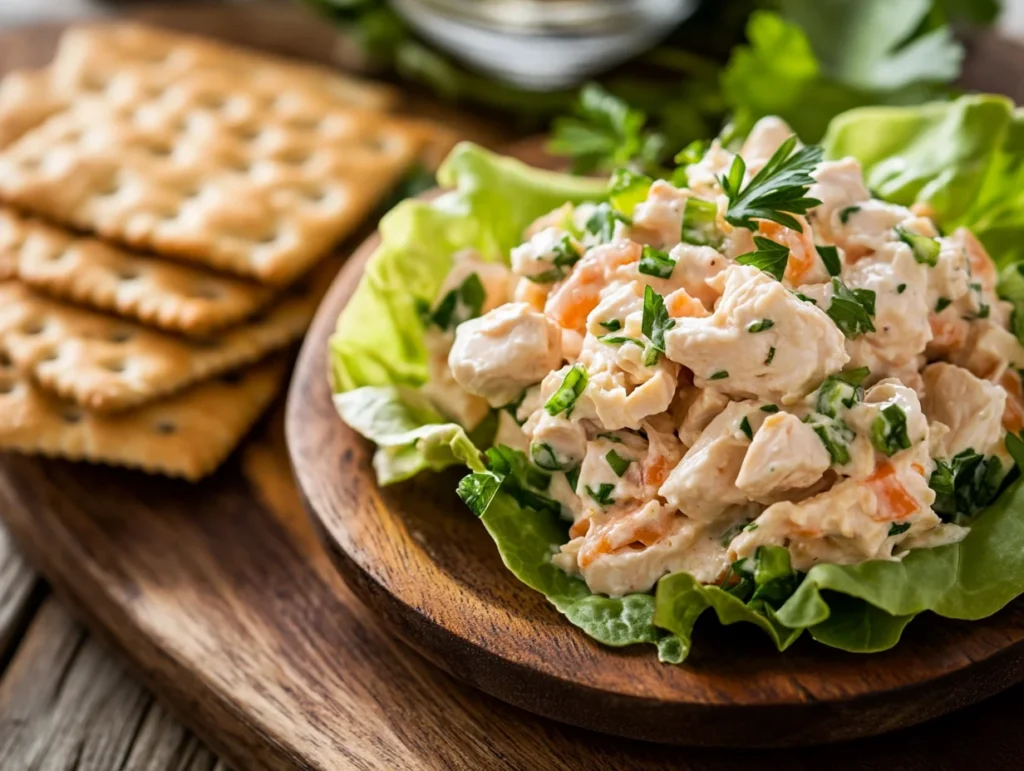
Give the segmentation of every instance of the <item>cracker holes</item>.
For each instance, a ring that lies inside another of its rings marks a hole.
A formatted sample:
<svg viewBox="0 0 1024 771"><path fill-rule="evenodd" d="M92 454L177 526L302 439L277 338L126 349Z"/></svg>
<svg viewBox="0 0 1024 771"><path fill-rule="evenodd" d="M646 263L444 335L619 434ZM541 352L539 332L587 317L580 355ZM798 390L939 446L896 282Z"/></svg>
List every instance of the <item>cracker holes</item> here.
<svg viewBox="0 0 1024 771"><path fill-rule="evenodd" d="M330 196L329 191L323 188L310 188L301 192L304 199L313 204L323 204Z"/></svg>
<svg viewBox="0 0 1024 771"><path fill-rule="evenodd" d="M167 143L157 142L150 145L148 148L149 153L154 157L164 159L170 158L173 152L173 145Z"/></svg>
<svg viewBox="0 0 1024 771"><path fill-rule="evenodd" d="M221 94L211 93L199 95L196 101L202 107L212 110L223 110L228 104L228 98Z"/></svg>
<svg viewBox="0 0 1024 771"><path fill-rule="evenodd" d="M17 383L14 379L5 377L0 377L0 396L9 395L15 390Z"/></svg>
<svg viewBox="0 0 1024 771"><path fill-rule="evenodd" d="M263 245L269 245L275 243L279 237L279 233L276 229L268 232L256 239L256 243Z"/></svg>
<svg viewBox="0 0 1024 771"><path fill-rule="evenodd" d="M304 149L297 148L284 151L279 155L278 160L285 165L296 166L302 165L310 161L314 157L312 153Z"/></svg>
<svg viewBox="0 0 1024 771"><path fill-rule="evenodd" d="M240 138L246 141L256 141L261 136L262 132L261 127L254 125L244 125L237 128L237 132Z"/></svg>
<svg viewBox="0 0 1024 771"><path fill-rule="evenodd" d="M112 343L119 344L125 343L131 340L134 334L131 330L125 329L116 329L107 336L107 340Z"/></svg>
<svg viewBox="0 0 1024 771"><path fill-rule="evenodd" d="M84 412L77 408L68 406L62 409L60 413L61 420L70 425L80 423L84 417Z"/></svg>
<svg viewBox="0 0 1024 771"><path fill-rule="evenodd" d="M0 352L0 368L4 369L8 369L13 367L13 362L9 355L5 352Z"/></svg>
<svg viewBox="0 0 1024 771"><path fill-rule="evenodd" d="M129 267L114 268L114 272L118 280L124 282L131 282L140 279L142 275L140 271Z"/></svg>
<svg viewBox="0 0 1024 771"><path fill-rule="evenodd" d="M154 429L158 434L166 436L171 435L177 432L177 425L170 421L159 421L154 425Z"/></svg>
<svg viewBox="0 0 1024 771"><path fill-rule="evenodd" d="M111 359L113 360L108 360L101 363L102 368L111 373L120 374L124 373L127 369L127 362L123 359Z"/></svg>
<svg viewBox="0 0 1024 771"><path fill-rule="evenodd" d="M198 285L189 292L189 297L200 300L209 300L211 301L220 299L222 295L220 288L212 285Z"/></svg>
<svg viewBox="0 0 1024 771"><path fill-rule="evenodd" d="M39 358L39 362L52 362L57 360L60 356L60 350L55 347L44 350Z"/></svg>
<svg viewBox="0 0 1024 771"><path fill-rule="evenodd" d="M23 324L21 328L22 335L31 336L37 336L43 333L46 328L46 324L45 320L39 319L30 319Z"/></svg>
<svg viewBox="0 0 1024 771"><path fill-rule="evenodd" d="M219 380L226 385L232 386L236 386L240 384L244 378L243 374L239 372L231 372L220 376Z"/></svg>

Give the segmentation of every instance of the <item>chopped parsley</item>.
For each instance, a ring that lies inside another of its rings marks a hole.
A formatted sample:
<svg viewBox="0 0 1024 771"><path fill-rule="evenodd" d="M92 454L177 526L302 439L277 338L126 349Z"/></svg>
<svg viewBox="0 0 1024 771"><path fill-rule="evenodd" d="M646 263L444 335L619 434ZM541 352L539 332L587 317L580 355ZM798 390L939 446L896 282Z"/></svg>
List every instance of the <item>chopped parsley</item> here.
<svg viewBox="0 0 1024 771"><path fill-rule="evenodd" d="M772 347L770 347L764 363L765 366L770 365L774 359L776 353L776 349L773 345Z"/></svg>
<svg viewBox="0 0 1024 771"><path fill-rule="evenodd" d="M650 342L650 348L644 358L644 364L650 366L657 362L658 354L665 352L664 334L674 326L675 322L669 316L662 297L648 284L645 288L642 321L642 332Z"/></svg>
<svg viewBox="0 0 1024 771"><path fill-rule="evenodd" d="M609 243L613 238L617 222L627 225L632 225L632 220L614 209L607 203L600 203L585 223L585 231L597 237L601 243Z"/></svg>
<svg viewBox="0 0 1024 771"><path fill-rule="evenodd" d="M710 246L717 248L721 246L723 237L716 225L718 211L717 203L694 197L686 198L684 206L680 240L685 243L701 246Z"/></svg>
<svg viewBox="0 0 1024 771"><path fill-rule="evenodd" d="M743 527L743 532L751 532L755 531L759 528L759 524L755 522L752 522Z"/></svg>
<svg viewBox="0 0 1024 771"><path fill-rule="evenodd" d="M742 184L746 171L746 164L740 156L736 156L727 174L719 181L729 201L725 219L734 226L757 230L757 220L769 220L802 233L802 225L791 215L804 213L821 202L806 195L814 180L810 174L823 157L822 147L808 146L796 149L797 136L793 135L783 142L762 169L743 188Z"/></svg>
<svg viewBox="0 0 1024 771"><path fill-rule="evenodd" d="M779 412L779 407L774 404L768 404L760 407L760 410L766 413L773 414Z"/></svg>
<svg viewBox="0 0 1024 771"><path fill-rule="evenodd" d="M902 408L896 404L890 404L882 409L872 422L871 431L871 441L876 450L888 456L892 456L901 450L908 449L912 444L907 432L907 419L906 414Z"/></svg>
<svg viewBox="0 0 1024 771"><path fill-rule="evenodd" d="M577 246L569 234L564 234L552 250L553 258L551 263L553 267L541 273L527 276L530 281L543 284L552 283L560 280L566 276L569 269L580 260L580 252Z"/></svg>
<svg viewBox="0 0 1024 771"><path fill-rule="evenodd" d="M836 465L844 465L850 461L849 443L853 441L856 435L846 422L839 418L830 418L821 414L813 414L808 416L803 420L811 426L822 442L829 454L832 463Z"/></svg>
<svg viewBox="0 0 1024 771"><path fill-rule="evenodd" d="M905 291L907 287L907 283L902 283L897 286L897 294L901 294Z"/></svg>
<svg viewBox="0 0 1024 771"><path fill-rule="evenodd" d="M989 317L990 313L990 307L988 304L982 303L977 314L977 319L984 319Z"/></svg>
<svg viewBox="0 0 1024 771"><path fill-rule="evenodd" d="M888 537L899 535L910 529L911 523L892 523L888 532Z"/></svg>
<svg viewBox="0 0 1024 771"><path fill-rule="evenodd" d="M948 460L936 459L936 468L929 479L929 485L936 493L936 500L931 507L946 522L964 523L997 498L1009 470L1004 468L999 458L994 456L984 457L969 447Z"/></svg>
<svg viewBox="0 0 1024 771"><path fill-rule="evenodd" d="M744 433L749 440L753 440L753 431L747 416L744 416L739 425L740 430Z"/></svg>
<svg viewBox="0 0 1024 771"><path fill-rule="evenodd" d="M561 385L558 389L545 404L545 411L550 415L555 416L565 412L567 417L569 417L579 396L583 393L587 386L589 379L586 369L581 364L575 364L566 374Z"/></svg>
<svg viewBox="0 0 1024 771"><path fill-rule="evenodd" d="M817 305L817 301L815 299L808 296L800 292L794 292L794 295L803 302L807 302L813 305Z"/></svg>
<svg viewBox="0 0 1024 771"><path fill-rule="evenodd" d="M952 304L952 299L945 297L939 297L936 303L935 309L935 313L940 313Z"/></svg>
<svg viewBox="0 0 1024 771"><path fill-rule="evenodd" d="M426 314L425 322L438 326L442 331L447 331L469 320L480 316L486 297L486 291L478 275L474 272L467 276L459 286L446 293L434 310Z"/></svg>
<svg viewBox="0 0 1024 771"><path fill-rule="evenodd" d="M577 491L578 484L581 468L579 465L564 472L566 479L575 494Z"/></svg>
<svg viewBox="0 0 1024 771"><path fill-rule="evenodd" d="M771 275L778 280L782 281L788 262L789 252L788 248L766 237L754 235L753 239L755 246L755 251L741 255L735 261L740 264L755 267Z"/></svg>
<svg viewBox="0 0 1024 771"><path fill-rule="evenodd" d="M605 454L605 459L613 471L618 477L622 477L632 462L631 460L622 457L613 449Z"/></svg>
<svg viewBox="0 0 1024 771"><path fill-rule="evenodd" d="M601 506L608 506L615 502L611 495L615 487L613 483L600 483L595 491L591 486L585 486L585 490L588 496Z"/></svg>
<svg viewBox="0 0 1024 771"><path fill-rule="evenodd" d="M601 433L597 434L597 438L601 438L614 443L623 443L623 440L617 435L613 433Z"/></svg>
<svg viewBox="0 0 1024 771"><path fill-rule="evenodd" d="M668 253L654 248L648 245L644 245L638 269L639 273L665 279L670 278L676 265L676 261L670 257Z"/></svg>
<svg viewBox="0 0 1024 771"><path fill-rule="evenodd" d="M532 443L530 446L530 454L532 462L540 468L549 471L560 471L562 467L553 448L548 443Z"/></svg>
<svg viewBox="0 0 1024 771"><path fill-rule="evenodd" d="M767 318L765 318L758 321L750 323L747 327L747 331L750 333L759 333L771 329L774 325L774 321Z"/></svg>
<svg viewBox="0 0 1024 771"><path fill-rule="evenodd" d="M839 213L840 222L844 225L847 224L850 216L860 211L861 207L858 205L852 205L842 209Z"/></svg>
<svg viewBox="0 0 1024 771"><path fill-rule="evenodd" d="M482 516L487 510L499 489L503 489L522 506L557 515L561 514L561 505L539 492L547 490L550 484L550 475L531 464L523 453L503 445L499 445L486 450L487 471L472 473L461 479L457 489L458 494L476 516Z"/></svg>
<svg viewBox="0 0 1024 771"><path fill-rule="evenodd" d="M725 370L721 370L714 373L708 377L708 380L713 381L724 379L729 377L729 372Z"/></svg>
<svg viewBox="0 0 1024 771"><path fill-rule="evenodd" d="M854 338L863 333L876 331L872 319L875 307L875 294L873 290L859 289L851 291L839 278L832 277L833 298L826 313L847 338Z"/></svg>
<svg viewBox="0 0 1024 771"><path fill-rule="evenodd" d="M840 275L841 271L841 263L837 248L833 246L818 245L816 248L818 253L830 276L834 277Z"/></svg>
<svg viewBox="0 0 1024 771"><path fill-rule="evenodd" d="M611 320L599 322L598 321L599 325L606 329L610 332L613 332L621 330L623 325L621 321L617 319L611 319Z"/></svg>
<svg viewBox="0 0 1024 771"><path fill-rule="evenodd" d="M937 264L940 246L937 240L908 231L901 226L895 226L895 232L901 241L910 246L915 260L919 263L933 266Z"/></svg>

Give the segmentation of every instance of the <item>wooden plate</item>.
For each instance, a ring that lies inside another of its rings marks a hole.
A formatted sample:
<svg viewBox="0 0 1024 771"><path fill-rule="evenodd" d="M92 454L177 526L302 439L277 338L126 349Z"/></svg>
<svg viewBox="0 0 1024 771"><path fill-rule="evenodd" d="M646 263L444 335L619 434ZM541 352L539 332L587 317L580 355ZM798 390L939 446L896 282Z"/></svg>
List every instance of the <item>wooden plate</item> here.
<svg viewBox="0 0 1024 771"><path fill-rule="evenodd" d="M371 470L372 447L341 422L334 411L326 376L328 338L379 240L375 235L351 259L324 301L300 355L289 396L286 425L288 443L299 486L341 572L359 596L378 611L416 649L449 672L496 697L546 717L613 734L667 743L722 746L788 746L870 735L917 723L974 702L1024 678L1024 603L1017 602L988 621L969 625L926 615L913 622L895 650L868 656L842 653L804 639L783 655L775 651L760 632L747 624L722 629L707 615L697 626L692 656L684 666L659 665L650 645L619 651L599 646L562 618L540 595L521 584L504 568L488 535L453 493L459 474L425 475L406 484L380 489Z"/></svg>

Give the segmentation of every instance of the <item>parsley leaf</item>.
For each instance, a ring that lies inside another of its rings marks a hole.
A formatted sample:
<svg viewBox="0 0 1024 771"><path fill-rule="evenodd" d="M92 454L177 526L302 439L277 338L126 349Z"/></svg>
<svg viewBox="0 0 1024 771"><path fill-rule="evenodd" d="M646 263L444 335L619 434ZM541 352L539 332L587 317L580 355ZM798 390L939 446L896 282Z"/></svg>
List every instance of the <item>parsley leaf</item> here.
<svg viewBox="0 0 1024 771"><path fill-rule="evenodd" d="M1007 473L997 456L984 457L968 447L949 460L936 459L936 467L928 483L936 493L936 500L931 507L945 521L964 523L997 498Z"/></svg>
<svg viewBox="0 0 1024 771"><path fill-rule="evenodd" d="M713 373L707 379L710 381L714 381L729 378L729 373L725 370L721 370Z"/></svg>
<svg viewBox="0 0 1024 771"><path fill-rule="evenodd" d="M850 462L851 457L848 445L854 440L856 434L843 419L836 418L830 418L819 413L814 413L805 417L804 422L811 426L822 442L829 454L832 463L836 465L844 465Z"/></svg>
<svg viewBox="0 0 1024 771"><path fill-rule="evenodd" d="M598 322L600 326L604 327L606 329L610 332L613 332L621 330L623 325L621 321L617 319L610 319L612 320Z"/></svg>
<svg viewBox="0 0 1024 771"><path fill-rule="evenodd" d="M802 225L791 215L803 214L821 202L806 195L814 180L810 173L822 159L823 151L821 147L809 145L796 150L796 135L783 142L764 167L745 186L741 187L746 168L742 158L737 154L728 173L721 178L721 185L729 200L725 219L734 226L757 230L755 219L769 220L802 233Z"/></svg>
<svg viewBox="0 0 1024 771"><path fill-rule="evenodd" d="M561 385L545 404L545 411L550 415L554 416L566 412L566 417L570 416L578 397L583 393L587 386L589 379L586 369L580 364L575 364L566 374Z"/></svg>
<svg viewBox="0 0 1024 771"><path fill-rule="evenodd" d="M666 252L656 249L648 245L644 245L638 268L639 273L665 279L670 278L676 265L676 261Z"/></svg>
<svg viewBox="0 0 1024 771"><path fill-rule="evenodd" d="M864 333L876 331L872 319L874 308L875 293L870 290L858 290L852 291L838 278L833 277L832 281L833 295L831 303L826 313L847 338L854 338Z"/></svg>
<svg viewBox="0 0 1024 771"><path fill-rule="evenodd" d="M905 523L892 523L888 532L888 537L892 537L903 533L910 529L911 525L912 524L904 522Z"/></svg>
<svg viewBox="0 0 1024 771"><path fill-rule="evenodd" d="M844 208L839 212L839 217L841 224L847 224L850 216L860 211L862 206L856 205L852 205Z"/></svg>
<svg viewBox="0 0 1024 771"><path fill-rule="evenodd" d="M646 115L598 85L592 83L584 86L574 107L574 116L555 119L549 148L551 152L571 158L572 170L580 174L601 170L606 171L617 166L634 163L643 168L656 167L664 148L664 138L658 133L645 130Z"/></svg>
<svg viewBox="0 0 1024 771"><path fill-rule="evenodd" d="M818 253L830 276L834 277L840 275L841 271L841 262L839 257L837 248L835 246L817 245L816 248Z"/></svg>
<svg viewBox="0 0 1024 771"><path fill-rule="evenodd" d="M650 341L652 350L661 353L665 353L665 332L672 328L675 323L669 316L662 297L649 284L645 288L642 322L642 332ZM652 363L656 362L658 356L654 355ZM646 356L644 363L648 364Z"/></svg>
<svg viewBox="0 0 1024 771"><path fill-rule="evenodd" d="M788 248L768 238L761 236L753 236L756 251L741 255L735 259L738 264L755 267L771 275L779 281L783 279L788 262L789 252Z"/></svg>
<svg viewBox="0 0 1024 771"><path fill-rule="evenodd" d="M753 437L753 432L748 416L744 416L739 424L740 431L741 430L747 438L747 439L752 441Z"/></svg>

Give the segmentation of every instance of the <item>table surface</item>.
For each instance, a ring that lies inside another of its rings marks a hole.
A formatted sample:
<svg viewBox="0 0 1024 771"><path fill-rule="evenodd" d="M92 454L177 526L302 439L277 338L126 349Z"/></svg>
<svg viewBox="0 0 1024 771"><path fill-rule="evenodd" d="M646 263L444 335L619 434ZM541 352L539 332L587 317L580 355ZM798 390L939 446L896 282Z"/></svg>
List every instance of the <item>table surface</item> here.
<svg viewBox="0 0 1024 771"><path fill-rule="evenodd" d="M200 741L169 714L100 641L88 633L19 553L0 523L0 770L56 769L74 771L227 771L225 767ZM82 18L115 13L119 3L79 0L0 0L0 27L53 19ZM1007 12L1002 25L1004 32L1024 37L1024 0L1007 0ZM1019 686L995 698L1008 705L1021 703L1024 686Z"/></svg>

